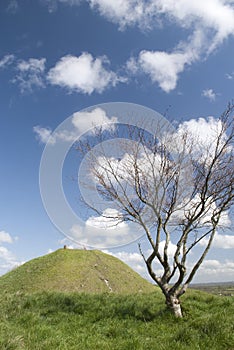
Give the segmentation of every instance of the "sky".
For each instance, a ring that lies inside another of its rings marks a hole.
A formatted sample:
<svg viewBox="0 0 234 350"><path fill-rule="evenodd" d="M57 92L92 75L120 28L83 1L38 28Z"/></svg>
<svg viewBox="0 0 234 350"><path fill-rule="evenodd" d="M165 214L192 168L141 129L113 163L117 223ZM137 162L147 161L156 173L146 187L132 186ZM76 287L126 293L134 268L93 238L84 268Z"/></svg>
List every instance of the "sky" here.
<svg viewBox="0 0 234 350"><path fill-rule="evenodd" d="M24 262L60 248L65 244L71 247L77 247L74 242L69 242L51 221L43 205L39 183L40 162L45 145L54 130L68 118L91 106L114 102L121 102L137 104L147 107L179 123L193 120L204 131L209 125L201 118L217 117L225 110L227 103L234 98L234 0L185 1L180 0L9 0L0 2L0 107L1 113L0 144L0 156L2 167L0 178L0 274L4 274ZM197 282L234 281L234 236L228 231L217 235L212 248L195 279ZM136 243L116 248L107 247L106 251L117 256L146 277L146 271ZM69 190L72 185L68 176L65 181ZM89 125L83 114L85 128ZM92 216L86 220L92 222Z"/></svg>

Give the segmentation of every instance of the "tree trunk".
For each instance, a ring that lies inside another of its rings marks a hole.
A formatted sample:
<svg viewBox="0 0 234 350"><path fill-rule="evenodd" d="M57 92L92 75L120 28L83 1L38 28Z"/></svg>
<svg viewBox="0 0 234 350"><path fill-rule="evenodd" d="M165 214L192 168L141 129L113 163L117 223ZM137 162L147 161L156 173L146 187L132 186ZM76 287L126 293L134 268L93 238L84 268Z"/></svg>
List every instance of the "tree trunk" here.
<svg viewBox="0 0 234 350"><path fill-rule="evenodd" d="M166 299L166 303L169 309L174 313L175 317L180 318L184 317L183 316L182 314L180 302L178 298L174 296L168 296Z"/></svg>

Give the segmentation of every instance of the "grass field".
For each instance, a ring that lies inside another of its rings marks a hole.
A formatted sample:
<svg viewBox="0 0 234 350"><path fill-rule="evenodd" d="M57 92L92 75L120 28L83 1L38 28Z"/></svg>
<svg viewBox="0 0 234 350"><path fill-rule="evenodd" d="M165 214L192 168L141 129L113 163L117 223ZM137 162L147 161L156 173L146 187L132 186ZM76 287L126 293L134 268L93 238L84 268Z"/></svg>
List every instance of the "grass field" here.
<svg viewBox="0 0 234 350"><path fill-rule="evenodd" d="M0 350L7 350L100 350L182 350L195 349L234 350L234 298L214 296L203 292L191 290L183 298L183 305L184 319L176 319L165 309L163 297L158 293L131 295L121 295L107 294L93 295L74 293L65 293L47 292L28 294L2 292L0 296L1 307L0 312Z"/></svg>
<svg viewBox="0 0 234 350"><path fill-rule="evenodd" d="M234 298L230 290L233 286L225 285L228 296L223 295L217 287L212 285L210 291L215 292L219 291L218 295L210 294L203 291L189 289L182 298L183 319L176 319L165 307L164 297L159 289L145 280L125 264L112 256L97 251L71 250L61 249L55 252L28 262L0 278L0 350L191 350L234 350Z"/></svg>
<svg viewBox="0 0 234 350"><path fill-rule="evenodd" d="M211 293L215 295L226 296L234 296L234 282L225 283L217 283L199 284L195 284L191 286L194 289L196 289L207 292L207 293Z"/></svg>

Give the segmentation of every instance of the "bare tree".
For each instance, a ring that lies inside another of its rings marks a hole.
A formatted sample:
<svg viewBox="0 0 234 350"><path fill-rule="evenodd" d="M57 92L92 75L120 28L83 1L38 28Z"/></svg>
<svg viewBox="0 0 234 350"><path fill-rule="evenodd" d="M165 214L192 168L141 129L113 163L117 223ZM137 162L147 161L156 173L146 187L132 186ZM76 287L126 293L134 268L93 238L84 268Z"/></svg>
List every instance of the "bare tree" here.
<svg viewBox="0 0 234 350"><path fill-rule="evenodd" d="M150 252L147 256L139 243L139 248L148 270L149 274L161 289L165 297L167 306L172 310L177 317L182 317L180 298L186 291L189 285L205 258L211 246L217 228L227 224L228 212L233 204L234 168L233 145L234 134L233 115L233 105L229 105L226 110L219 119L215 121L213 129L205 140L192 134L185 123L174 132L164 132L162 137L158 140L159 130L152 136L142 129L128 128L128 141L119 140L123 150L122 158L110 157L105 147L99 147L98 151L92 153L89 159L90 166L89 170L101 196L109 201L113 201L118 214L113 217L116 222L129 221L139 224L147 238L150 245ZM199 245L200 256L194 264L188 268L188 258L192 250ZM89 142L78 147L88 150L92 148ZM172 241L175 248L172 254L169 248ZM98 211L94 202L93 209Z"/></svg>

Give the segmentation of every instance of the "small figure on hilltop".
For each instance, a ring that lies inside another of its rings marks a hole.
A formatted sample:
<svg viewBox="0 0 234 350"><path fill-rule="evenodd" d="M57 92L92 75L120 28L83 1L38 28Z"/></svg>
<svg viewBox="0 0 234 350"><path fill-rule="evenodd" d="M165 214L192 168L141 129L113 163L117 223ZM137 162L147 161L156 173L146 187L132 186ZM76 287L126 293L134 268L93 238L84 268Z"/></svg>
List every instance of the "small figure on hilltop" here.
<svg viewBox="0 0 234 350"><path fill-rule="evenodd" d="M68 246L64 245L64 249L67 249L67 247Z"/></svg>

